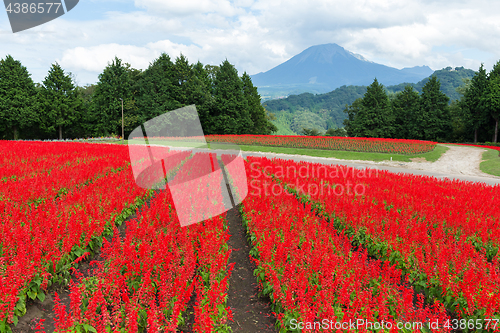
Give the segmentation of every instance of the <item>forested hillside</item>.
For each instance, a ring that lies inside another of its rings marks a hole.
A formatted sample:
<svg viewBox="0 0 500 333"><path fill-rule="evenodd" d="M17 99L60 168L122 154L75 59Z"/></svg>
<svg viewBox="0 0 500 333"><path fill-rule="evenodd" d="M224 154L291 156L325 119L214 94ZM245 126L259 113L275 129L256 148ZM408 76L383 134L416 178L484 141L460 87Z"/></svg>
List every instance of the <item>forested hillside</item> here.
<svg viewBox="0 0 500 333"><path fill-rule="evenodd" d="M498 137L500 114L500 60L489 73L481 66L469 82L460 89L461 93L460 100L455 100L449 105L450 98L443 92L438 76L433 76L423 85L421 94L410 85L406 85L403 90L389 97L385 88L375 79L363 97L356 100L346 108L348 119L344 122L347 135L351 137L369 137L410 139L452 142L498 142Z"/></svg>
<svg viewBox="0 0 500 333"><path fill-rule="evenodd" d="M457 90L458 87L462 86L475 75L475 71L470 69L466 69L463 67L455 67L457 68L448 67L443 69L435 71L433 74L439 79L441 86L441 91L445 93L449 97L451 101L460 99L460 94ZM396 93L404 90L407 83L400 83L402 84L390 86L386 88L389 93ZM430 76L429 78L426 78L419 82L414 84L410 84L415 90L421 93L424 85L429 81Z"/></svg>
<svg viewBox="0 0 500 333"><path fill-rule="evenodd" d="M302 134L302 128L315 128L323 132L331 128L339 128L344 127L343 121L348 117L344 111L346 105L350 105L357 99L363 96L367 90L367 86L343 86L328 93L315 95L310 93L305 93L298 95L291 95L286 98L266 101L263 104L266 109L276 115L276 119L273 122L278 129L277 134L289 135L298 134ZM475 71L461 67L454 68L448 67L441 70L438 70L433 73L441 83L441 90L445 95L449 97L451 102L460 98L457 88L464 86L474 75ZM430 77L414 84L403 83L396 85L385 87L390 99L394 97L394 94L404 90L405 86L410 85L420 94L424 85L429 81Z"/></svg>
<svg viewBox="0 0 500 333"><path fill-rule="evenodd" d="M278 129L278 134L300 134L303 128L315 128L323 132L330 128L338 128L343 127L343 122L346 116L343 110L347 104L350 104L359 98L363 96L366 91L366 86L342 86L329 93L316 95L309 93L305 93L298 95L292 95L287 98L267 101L263 105L269 111L275 114L276 118L273 122Z"/></svg>
<svg viewBox="0 0 500 333"><path fill-rule="evenodd" d="M10 56L0 60L0 139L54 139L109 136L122 135L122 104L125 137L134 129L146 121L166 112L192 104L196 105L205 134L270 134L276 130L264 108L261 104L261 99L249 75L245 73L240 77L235 67L226 60L219 66L204 65L200 63L192 64L182 55L174 61L165 53L152 62L148 68L144 71L133 68L116 57L108 65L99 76L99 81L95 84L82 87L75 86L71 75L63 70L59 64L54 62L42 84L34 83L26 67Z"/></svg>

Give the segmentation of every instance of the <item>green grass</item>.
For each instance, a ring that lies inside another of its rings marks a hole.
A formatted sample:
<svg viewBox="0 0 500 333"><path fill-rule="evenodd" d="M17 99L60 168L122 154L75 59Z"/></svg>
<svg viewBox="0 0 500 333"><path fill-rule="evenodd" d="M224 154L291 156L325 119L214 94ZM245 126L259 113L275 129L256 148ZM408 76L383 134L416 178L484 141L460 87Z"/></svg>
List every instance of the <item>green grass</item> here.
<svg viewBox="0 0 500 333"><path fill-rule="evenodd" d="M428 162L433 162L440 158L449 148L439 145L432 151L427 153L415 155L403 155L383 153L370 153L346 151L337 151L313 149L291 148L278 147L260 146L245 146L243 145L239 147L244 151L255 151L296 155L303 155L317 157L330 157L339 159L352 160L385 161L392 159L393 161L410 162L412 158L425 158Z"/></svg>
<svg viewBox="0 0 500 333"><path fill-rule="evenodd" d="M499 157L500 152L497 150L491 149L487 149L487 150L483 155L482 160L483 160L480 165L480 170L485 173L496 176L500 176L500 155Z"/></svg>

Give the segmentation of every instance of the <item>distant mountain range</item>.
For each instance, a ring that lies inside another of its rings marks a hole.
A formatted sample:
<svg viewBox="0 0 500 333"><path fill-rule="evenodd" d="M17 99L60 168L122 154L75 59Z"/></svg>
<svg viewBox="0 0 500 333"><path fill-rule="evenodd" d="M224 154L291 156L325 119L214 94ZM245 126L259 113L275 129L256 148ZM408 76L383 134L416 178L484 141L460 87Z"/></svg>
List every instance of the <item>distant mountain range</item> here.
<svg viewBox="0 0 500 333"><path fill-rule="evenodd" d="M385 85L396 85L404 82L415 83L431 75L434 71L427 66L419 66L408 68L398 69L369 61L362 56L351 52L336 44L332 43L314 46L307 49L283 63L265 72L259 73L252 76L253 84L258 87L258 91L264 100L305 92L316 93L325 93L345 85L353 85L366 86L372 83L375 77L381 83Z"/></svg>
<svg viewBox="0 0 500 333"><path fill-rule="evenodd" d="M263 104L270 112L274 113L277 119L273 122L278 128L277 134L284 135L295 135L301 133L302 128L315 128L323 132L329 128L343 127L343 120L347 117L343 111L346 104L351 104L358 98L363 97L366 91L366 85L356 86L352 85L348 86L344 85L330 92L322 94L303 93L296 95L291 95L286 98L277 99L265 101ZM464 84L463 80L473 78L475 71L461 67L452 68L448 67L430 74L437 76L441 84L441 90L452 100L461 98L456 89ZM386 91L390 94L396 93L403 90L407 83L402 83L397 85L386 86ZM428 77L416 83L410 83L419 93L430 77Z"/></svg>

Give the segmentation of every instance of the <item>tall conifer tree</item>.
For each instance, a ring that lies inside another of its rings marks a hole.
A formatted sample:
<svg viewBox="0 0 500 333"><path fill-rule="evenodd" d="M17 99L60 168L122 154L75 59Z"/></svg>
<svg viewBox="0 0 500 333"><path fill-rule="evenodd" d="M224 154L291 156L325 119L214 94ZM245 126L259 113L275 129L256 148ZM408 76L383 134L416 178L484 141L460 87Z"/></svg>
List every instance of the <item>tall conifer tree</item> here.
<svg viewBox="0 0 500 333"><path fill-rule="evenodd" d="M423 87L420 102L420 106L416 115L415 124L415 130L412 136L416 139L433 140L444 139L451 133L451 117L448 105L449 98L440 89L440 82L434 74L426 83Z"/></svg>
<svg viewBox="0 0 500 333"><path fill-rule="evenodd" d="M277 129L270 121L267 114L265 109L261 103L261 98L258 92L257 87L254 86L249 75L245 72L241 77L243 90L243 94L247 102L248 108L252 122L253 122L253 128L249 131L251 135L252 134L257 134L268 135L277 130Z"/></svg>
<svg viewBox="0 0 500 333"><path fill-rule="evenodd" d="M377 79L375 78L373 83L367 87L367 91L362 99L361 106L356 116L360 118L355 120L359 132L359 136L366 137L391 138L394 133L394 117L389 99L383 85L379 84Z"/></svg>
<svg viewBox="0 0 500 333"><path fill-rule="evenodd" d="M486 89L482 99L482 104L486 111L493 120L494 128L492 141L497 144L498 140L498 135L500 115L500 61L498 61L493 67L491 71L488 76Z"/></svg>
<svg viewBox="0 0 500 333"><path fill-rule="evenodd" d="M218 134L246 134L250 132L253 127L253 123L248 108L248 103L244 97L242 88L243 84L238 75L237 71L232 64L225 60L216 72L213 84L214 105L211 114L211 120L213 123L214 132Z"/></svg>
<svg viewBox="0 0 500 333"><path fill-rule="evenodd" d="M120 99L121 97L126 105L133 99L133 82L131 79L131 72L130 65L122 62L122 60L116 57L104 70L99 76L99 80L96 86L92 100L92 120L95 127L94 132L97 135L121 134L121 113L122 103Z"/></svg>
<svg viewBox="0 0 500 333"><path fill-rule="evenodd" d="M38 120L36 93L35 86L26 67L22 66L20 61L14 60L12 56L7 55L5 59L0 60L0 126L5 127L0 129L11 134L11 138L18 139L21 130L25 129L35 124Z"/></svg>
<svg viewBox="0 0 500 333"><path fill-rule="evenodd" d="M144 72L142 76L140 95L137 102L137 107L142 113L142 120L146 121L169 111L179 108L182 104L178 102L176 94L179 92L179 79L176 73L175 67L169 55L162 53Z"/></svg>
<svg viewBox="0 0 500 333"><path fill-rule="evenodd" d="M415 118L418 111L419 103L419 95L417 91L410 85L406 85L403 91L397 93L392 103L395 120L395 138L408 139L412 136L410 134L415 123Z"/></svg>
<svg viewBox="0 0 500 333"><path fill-rule="evenodd" d="M53 134L57 133L59 139L63 139L63 129L72 125L78 121L79 117L79 109L81 102L77 95L77 91L69 74L65 74L64 71L58 63L54 63L49 71L47 76L43 82L39 95L40 109L43 113L40 119L40 124L42 129L49 134Z"/></svg>
<svg viewBox="0 0 500 333"><path fill-rule="evenodd" d="M469 87L465 91L464 95L460 102L460 105L463 111L466 124L466 127L473 131L474 142L478 142L478 132L481 127L487 123L488 115L482 102L488 85L486 69L485 71L484 67L482 63L478 71L472 79Z"/></svg>

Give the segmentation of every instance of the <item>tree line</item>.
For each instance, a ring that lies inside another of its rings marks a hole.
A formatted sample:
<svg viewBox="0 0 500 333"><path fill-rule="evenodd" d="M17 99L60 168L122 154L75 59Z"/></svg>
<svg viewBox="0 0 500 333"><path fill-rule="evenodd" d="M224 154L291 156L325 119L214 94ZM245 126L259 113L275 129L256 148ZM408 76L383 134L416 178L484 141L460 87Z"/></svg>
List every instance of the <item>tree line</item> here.
<svg viewBox="0 0 500 333"><path fill-rule="evenodd" d="M376 80L368 87L364 96L354 101L351 105L347 105L344 111L348 115L344 123L348 136L430 140L445 142L498 142L498 126L500 115L500 62L499 60L488 74L482 64L471 80L465 80L464 85L457 89L460 94L460 99L449 103L449 97L441 91L440 82L434 74L425 84L420 94L410 85L406 85L403 90L395 94L388 94L385 88Z"/></svg>
<svg viewBox="0 0 500 333"><path fill-rule="evenodd" d="M225 59L220 66L204 65L199 62L191 65L183 54L173 61L167 54L163 53L149 65L145 71L135 69L117 57L111 61L99 76L97 83L83 87L77 86L72 78L72 74L67 72L57 63L53 63L42 83L34 83L29 72L20 62L9 55L0 60L0 139L38 139L95 137L117 135L121 135L123 99L125 136L146 121L164 113L185 106L195 104L199 114L201 123L205 134L270 134L277 129L271 122L271 116L261 104L260 96L249 75L245 73L240 77L234 66Z"/></svg>

